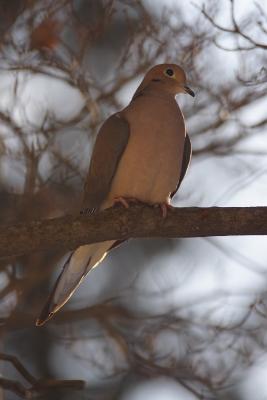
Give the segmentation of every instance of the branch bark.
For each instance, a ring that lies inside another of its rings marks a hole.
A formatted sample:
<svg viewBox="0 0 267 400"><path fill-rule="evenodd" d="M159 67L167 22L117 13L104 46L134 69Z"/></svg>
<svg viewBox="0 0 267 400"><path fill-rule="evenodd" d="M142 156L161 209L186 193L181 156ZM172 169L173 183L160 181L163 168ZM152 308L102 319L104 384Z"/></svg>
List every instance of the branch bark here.
<svg viewBox="0 0 267 400"><path fill-rule="evenodd" d="M116 207L105 210L100 213L87 216L65 216L59 218L22 223L10 226L0 226L0 257L18 256L32 252L57 248L69 250L73 249L80 245L88 244L108 240L122 240L133 238L166 237L173 238L243 235L267 235L267 207L233 207L221 208L217 207L203 208L192 207L188 208L175 208L168 212L168 216L163 219L160 210L144 205L135 205L127 209Z"/></svg>

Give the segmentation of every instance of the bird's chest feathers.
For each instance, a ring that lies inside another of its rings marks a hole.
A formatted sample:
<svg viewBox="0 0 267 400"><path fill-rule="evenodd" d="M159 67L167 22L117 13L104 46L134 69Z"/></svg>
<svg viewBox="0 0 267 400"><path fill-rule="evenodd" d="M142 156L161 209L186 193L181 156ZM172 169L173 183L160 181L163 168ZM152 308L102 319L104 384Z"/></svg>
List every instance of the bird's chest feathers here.
<svg viewBox="0 0 267 400"><path fill-rule="evenodd" d="M176 103L170 103L165 100L159 99L152 102L147 101L148 105L141 97L142 102L133 104L129 118L130 121L131 131L128 150L138 159L138 163L154 163L154 168L164 162L170 157L177 157L178 147L184 139L184 126L181 126L181 122L183 123L182 115ZM136 152L137 148L140 151ZM139 153L142 148L141 154Z"/></svg>
<svg viewBox="0 0 267 400"><path fill-rule="evenodd" d="M144 99L140 98L140 102L137 100L125 110L124 114L128 120L131 128L129 141L119 164L118 169L114 183L116 192L123 192L115 194L137 197L147 201L164 201L171 191L175 190L180 174L181 155L183 149L185 134L184 122L183 117L174 99L171 104L165 100L160 99L151 103L150 99Z"/></svg>

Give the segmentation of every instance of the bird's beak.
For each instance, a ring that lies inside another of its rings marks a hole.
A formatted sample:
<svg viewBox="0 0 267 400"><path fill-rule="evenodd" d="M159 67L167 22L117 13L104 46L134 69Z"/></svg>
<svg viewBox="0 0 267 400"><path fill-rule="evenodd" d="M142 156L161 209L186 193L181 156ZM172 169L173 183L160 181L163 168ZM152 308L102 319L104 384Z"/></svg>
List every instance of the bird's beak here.
<svg viewBox="0 0 267 400"><path fill-rule="evenodd" d="M184 88L185 92L189 94L190 96L195 97L195 95L194 91L187 86L184 86Z"/></svg>

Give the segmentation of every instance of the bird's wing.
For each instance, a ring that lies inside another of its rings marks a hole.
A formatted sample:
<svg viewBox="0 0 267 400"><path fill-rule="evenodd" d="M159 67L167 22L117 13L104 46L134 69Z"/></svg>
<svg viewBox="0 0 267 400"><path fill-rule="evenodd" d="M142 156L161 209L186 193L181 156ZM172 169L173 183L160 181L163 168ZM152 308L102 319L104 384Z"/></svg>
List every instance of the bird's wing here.
<svg viewBox="0 0 267 400"><path fill-rule="evenodd" d="M83 212L94 212L100 207L110 190L112 180L121 157L127 145L130 133L129 122L118 113L108 118L100 129L94 147L88 174L85 183L83 205Z"/></svg>
<svg viewBox="0 0 267 400"><path fill-rule="evenodd" d="M93 212L99 208L105 199L109 192L113 177L115 175L117 166L124 151L127 145L130 132L130 128L127 120L118 114L115 114L107 119L101 128L97 137L92 156L88 174L85 185L83 205L84 209L82 213ZM113 244L113 241L108 241L89 245L81 246L72 253L66 262L52 292L49 297L45 306L36 322L37 327L43 324L67 302L89 271L101 261L105 257L106 253Z"/></svg>
<svg viewBox="0 0 267 400"><path fill-rule="evenodd" d="M191 159L192 151L192 147L190 139L188 135L186 133L184 145L183 156L181 172L180 178L177 186L175 191L171 194L171 198L175 195L181 184L183 179L185 176Z"/></svg>

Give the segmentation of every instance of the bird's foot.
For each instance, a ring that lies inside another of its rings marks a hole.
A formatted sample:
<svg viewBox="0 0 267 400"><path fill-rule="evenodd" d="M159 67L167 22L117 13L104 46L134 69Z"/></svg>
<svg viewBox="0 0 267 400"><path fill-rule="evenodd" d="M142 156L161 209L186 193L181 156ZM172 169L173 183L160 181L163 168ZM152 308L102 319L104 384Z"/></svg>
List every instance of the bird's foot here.
<svg viewBox="0 0 267 400"><path fill-rule="evenodd" d="M165 203L154 204L156 205L153 207L160 207L162 213L162 217L165 218L166 218L168 211L174 209L174 207L168 203L167 202Z"/></svg>
<svg viewBox="0 0 267 400"><path fill-rule="evenodd" d="M119 197L115 197L113 201L113 206L117 204L122 204L125 208L129 208L130 207L130 203L140 203L138 202L140 201L135 198L127 197L117 196Z"/></svg>

